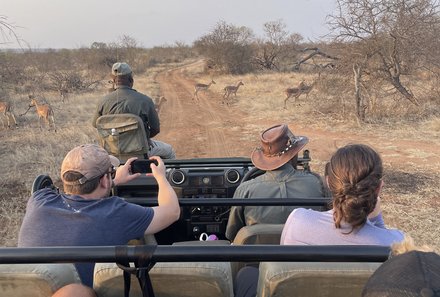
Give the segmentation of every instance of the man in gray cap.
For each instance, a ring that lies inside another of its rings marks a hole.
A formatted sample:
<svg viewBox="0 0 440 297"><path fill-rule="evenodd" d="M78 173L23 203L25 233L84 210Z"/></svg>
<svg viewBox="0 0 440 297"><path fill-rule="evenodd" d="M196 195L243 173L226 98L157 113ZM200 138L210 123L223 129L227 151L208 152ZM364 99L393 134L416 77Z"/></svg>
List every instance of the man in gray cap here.
<svg viewBox="0 0 440 297"><path fill-rule="evenodd" d="M234 198L314 198L325 196L325 190L321 179L317 174L296 169L297 158L299 152L308 142L308 138L304 136L295 136L289 129L287 125L276 125L264 131L261 135L261 147L256 148L252 153L251 158L254 166L267 172L251 180L243 182L236 190L234 194ZM272 224L284 224L287 218L295 207L291 206L248 206L246 207L239 206L231 208L230 214L226 231L226 236L229 240L233 241L236 235L241 228L247 225L252 225L261 223Z"/></svg>
<svg viewBox="0 0 440 297"><path fill-rule="evenodd" d="M159 117L152 99L144 94L138 92L132 88L134 83L133 75L131 67L127 63L121 62L117 62L112 67L112 72L111 76L115 87L114 91L106 95L98 105L93 118L92 123L95 128L97 119L102 115L128 113L137 115L142 119L149 142L149 156L159 156L164 159L175 159L175 152L171 145L157 140L151 139L160 132L160 124Z"/></svg>
<svg viewBox="0 0 440 297"><path fill-rule="evenodd" d="M150 157L157 161L158 166L151 164L152 173L158 184L158 207L144 207L130 203L117 196L110 196L112 186L128 182L140 176L140 173L131 174L130 170L131 162L137 158L131 158L122 166L116 168L119 164L118 159L110 155L102 148L93 144L86 144L74 148L65 156L61 168L61 178L64 188L64 193L58 193L50 188L45 188L34 192L27 204L26 213L19 234L18 247L65 246L109 246L127 244L131 239L143 238L144 234L153 234L167 227L178 219L180 214L180 208L176 194L166 178L165 165L160 157ZM94 263L75 263L83 284L92 288Z"/></svg>

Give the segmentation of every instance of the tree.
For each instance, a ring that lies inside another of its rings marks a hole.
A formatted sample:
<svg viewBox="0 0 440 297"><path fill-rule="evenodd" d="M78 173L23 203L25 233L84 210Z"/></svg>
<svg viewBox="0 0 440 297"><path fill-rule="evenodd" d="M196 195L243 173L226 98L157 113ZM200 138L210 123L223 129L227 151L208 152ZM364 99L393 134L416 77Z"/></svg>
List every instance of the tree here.
<svg viewBox="0 0 440 297"><path fill-rule="evenodd" d="M1 42L0 43L1 44L8 43L11 38L16 40L19 44L20 43L20 39L16 33L16 26L11 23L8 21L8 17L0 15L0 32L3 41Z"/></svg>
<svg viewBox="0 0 440 297"><path fill-rule="evenodd" d="M298 34L290 34L286 29L286 24L280 20L268 22L263 25L265 34L264 38L257 40L257 47L255 59L255 63L262 68L271 70L275 69L279 71L282 60L291 56L296 53L297 44L302 40L302 36Z"/></svg>
<svg viewBox="0 0 440 297"><path fill-rule="evenodd" d="M438 50L432 50L439 47L438 33L439 25L439 11L438 0L337 0L338 13L329 16L329 24L335 33L335 41L346 44L341 61L351 65L354 72L357 101L357 114L362 120L362 103L359 99L362 95L360 89L363 83L363 77L369 76L371 81L383 80L388 83L404 97L414 104L419 105L416 97L408 86L402 82L402 76L412 74L416 70L427 66L427 60L439 64Z"/></svg>
<svg viewBox="0 0 440 297"><path fill-rule="evenodd" d="M252 64L251 62L253 54L251 43L253 39L253 32L248 27L239 27L220 21L211 32L198 39L194 44L195 47L201 54L206 56L210 61L211 67L216 68L223 72L235 74L239 74L248 72L252 70Z"/></svg>

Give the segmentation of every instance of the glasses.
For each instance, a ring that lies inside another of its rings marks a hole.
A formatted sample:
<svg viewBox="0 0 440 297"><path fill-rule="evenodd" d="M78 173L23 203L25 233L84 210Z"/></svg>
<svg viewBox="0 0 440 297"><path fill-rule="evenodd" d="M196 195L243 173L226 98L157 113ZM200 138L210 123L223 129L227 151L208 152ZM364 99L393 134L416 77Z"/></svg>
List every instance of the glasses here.
<svg viewBox="0 0 440 297"><path fill-rule="evenodd" d="M116 171L115 167L111 166L108 173L110 174L112 180L113 179L114 179L116 175Z"/></svg>
<svg viewBox="0 0 440 297"><path fill-rule="evenodd" d="M115 167L111 166L107 172L102 175L101 175L100 179L101 178L106 175L109 174L110 174L111 179L114 179L116 175L116 171Z"/></svg>

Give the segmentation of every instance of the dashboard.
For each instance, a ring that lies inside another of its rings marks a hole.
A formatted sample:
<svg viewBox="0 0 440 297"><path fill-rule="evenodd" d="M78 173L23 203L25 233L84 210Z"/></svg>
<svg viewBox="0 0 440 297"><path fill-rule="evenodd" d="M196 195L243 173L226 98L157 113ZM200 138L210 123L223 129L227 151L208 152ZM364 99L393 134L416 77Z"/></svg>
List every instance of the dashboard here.
<svg viewBox="0 0 440 297"><path fill-rule="evenodd" d="M200 159L172 160L165 160L167 179L175 191L179 199L186 198L194 199L201 198L232 198L236 189L245 175L253 166L250 158L204 158ZM182 241L198 239L201 233L215 234L219 238L223 240L229 214L230 206L196 206L181 207L181 218L175 223L160 233L156 234L156 240L161 244L170 244L169 240L176 241ZM114 188L114 195L120 196L129 202L145 206L149 200L157 200L158 187L154 178L143 176L126 184L120 185Z"/></svg>
<svg viewBox="0 0 440 297"><path fill-rule="evenodd" d="M204 200L212 198L219 199L232 199L236 189L243 180L249 178L249 174L255 172L255 168L249 158L200 158L196 159L165 160L167 179L175 191L179 200L197 199L204 198ZM220 239L226 239L224 236L229 215L230 205L218 204L213 203L208 205L202 203L182 206L181 202L181 216L179 220L164 230L156 234L156 239L159 244L170 244L179 241L197 240L202 233L214 234ZM123 198L129 202L141 205L150 205L157 200L158 186L154 177L142 176L130 182L113 188L113 194ZM302 158L298 158L298 166L305 170L309 170L309 153L306 149Z"/></svg>

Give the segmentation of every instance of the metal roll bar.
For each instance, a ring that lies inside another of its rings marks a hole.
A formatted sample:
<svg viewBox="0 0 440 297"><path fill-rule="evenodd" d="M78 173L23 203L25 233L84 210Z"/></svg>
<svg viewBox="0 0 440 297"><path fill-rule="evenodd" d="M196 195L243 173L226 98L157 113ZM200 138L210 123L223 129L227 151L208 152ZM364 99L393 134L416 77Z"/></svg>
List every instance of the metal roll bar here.
<svg viewBox="0 0 440 297"><path fill-rule="evenodd" d="M244 246L220 245L199 245L188 246L174 246L160 245L155 247L149 246L124 246L54 247L10 248L0 248L0 264L39 263L62 263L85 262L116 262L120 259L121 251L127 261L135 261L154 250L150 261L157 262L227 262L231 261L250 262L270 261L277 262L383 262L389 257L390 247L380 246L295 246L253 245ZM115 252L118 248L118 256Z"/></svg>
<svg viewBox="0 0 440 297"><path fill-rule="evenodd" d="M324 198L271 198L249 199L215 198L179 198L179 202L180 206L300 206L328 206L331 198ZM157 198L131 197L127 197L126 200L135 202L140 205L147 206L153 206L158 205Z"/></svg>

